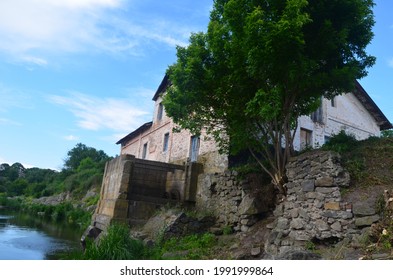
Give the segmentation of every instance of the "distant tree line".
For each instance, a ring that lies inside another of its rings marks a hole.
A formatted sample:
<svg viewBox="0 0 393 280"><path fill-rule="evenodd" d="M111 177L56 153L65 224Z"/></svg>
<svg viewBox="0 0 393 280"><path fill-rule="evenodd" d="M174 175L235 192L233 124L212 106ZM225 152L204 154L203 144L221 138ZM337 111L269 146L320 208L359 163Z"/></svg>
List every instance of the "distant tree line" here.
<svg viewBox="0 0 393 280"><path fill-rule="evenodd" d="M44 196L48 196L59 193L69 191L76 197L80 197L84 194L91 188L100 186L106 162L111 159L105 152L85 145L79 142L75 147L68 152L62 170L58 171L49 169L33 168L26 168L20 163L15 163L11 165L6 163L0 164L0 195L4 197L25 196L36 198Z"/></svg>

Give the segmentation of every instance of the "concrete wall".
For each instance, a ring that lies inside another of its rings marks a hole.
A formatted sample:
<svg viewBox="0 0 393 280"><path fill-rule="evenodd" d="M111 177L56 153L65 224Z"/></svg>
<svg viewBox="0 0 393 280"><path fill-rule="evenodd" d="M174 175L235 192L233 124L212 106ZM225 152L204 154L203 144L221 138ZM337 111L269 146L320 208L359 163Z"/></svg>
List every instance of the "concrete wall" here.
<svg viewBox="0 0 393 280"><path fill-rule="evenodd" d="M197 183L197 177L201 171L199 164L195 163L190 163L186 165L178 165L138 159L131 155L122 155L107 163L104 174L100 197L93 219L93 226L103 230L113 221L117 221L130 222L136 220L147 219L160 207L165 204L172 202L195 202Z"/></svg>

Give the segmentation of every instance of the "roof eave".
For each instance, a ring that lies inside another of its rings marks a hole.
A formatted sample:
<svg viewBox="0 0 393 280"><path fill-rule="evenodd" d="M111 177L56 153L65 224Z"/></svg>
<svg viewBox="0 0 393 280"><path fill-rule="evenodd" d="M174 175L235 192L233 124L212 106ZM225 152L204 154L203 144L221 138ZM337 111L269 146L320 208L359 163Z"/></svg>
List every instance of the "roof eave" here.
<svg viewBox="0 0 393 280"><path fill-rule="evenodd" d="M360 84L358 81L356 81L354 94L356 97L363 105L369 112L373 117L377 123L380 127L380 130L383 130L392 129L393 127L392 123L390 122L380 109L368 94Z"/></svg>
<svg viewBox="0 0 393 280"><path fill-rule="evenodd" d="M147 130L152 126L152 122L147 122L141 126L124 137L115 143L118 144L122 144L130 139L131 139Z"/></svg>

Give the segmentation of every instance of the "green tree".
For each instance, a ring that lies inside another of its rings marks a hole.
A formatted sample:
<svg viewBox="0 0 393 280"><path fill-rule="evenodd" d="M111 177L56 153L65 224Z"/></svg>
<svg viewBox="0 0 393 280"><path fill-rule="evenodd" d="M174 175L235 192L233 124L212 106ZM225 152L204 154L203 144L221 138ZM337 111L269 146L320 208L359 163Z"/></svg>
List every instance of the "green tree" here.
<svg viewBox="0 0 393 280"><path fill-rule="evenodd" d="M196 134L204 130L215 138L222 151L234 153L244 149L248 149L281 192L285 192L283 186L285 175L285 166L289 157L294 150L293 145L294 134L299 116L309 114L317 108L322 96L329 98L352 90L356 79L364 77L367 73L366 69L374 64L375 58L364 51L374 35L371 30L374 23L372 8L373 0L215 0L207 32L193 34L187 47L177 47L177 62L168 68L167 73L172 84L164 98L164 103L167 112L181 128L187 129Z"/></svg>
<svg viewBox="0 0 393 280"><path fill-rule="evenodd" d="M89 158L98 165L100 163L102 167L106 161L110 159L110 158L104 151L100 150L96 150L95 148L89 147L84 144L80 143L79 142L76 146L67 153L67 157L64 162L64 170L69 171L76 172L81 163L84 159Z"/></svg>
<svg viewBox="0 0 393 280"><path fill-rule="evenodd" d="M393 138L393 129L388 129L390 130L385 130L381 132L381 137L384 138Z"/></svg>

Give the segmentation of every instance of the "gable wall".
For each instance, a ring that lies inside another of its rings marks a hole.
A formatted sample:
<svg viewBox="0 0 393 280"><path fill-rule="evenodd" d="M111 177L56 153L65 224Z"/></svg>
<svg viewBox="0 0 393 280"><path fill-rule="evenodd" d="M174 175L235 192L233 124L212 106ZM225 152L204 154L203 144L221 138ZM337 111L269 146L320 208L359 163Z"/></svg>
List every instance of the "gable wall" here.
<svg viewBox="0 0 393 280"><path fill-rule="evenodd" d="M146 159L151 160L181 164L187 161L190 155L191 141L192 134L188 130L183 130L180 132L172 132L175 125L171 119L166 114L164 109L161 120L157 119L159 105L162 100L159 96L155 103L152 127L137 137L123 144L121 148L121 154L130 154L135 156L138 158L142 158L144 144L148 143ZM224 171L227 167L227 157L219 154L217 146L214 140L208 139L204 133L202 133L200 142L199 151L198 162L202 161L207 171L214 172ZM164 140L164 135L169 132L169 141L167 151L163 152Z"/></svg>
<svg viewBox="0 0 393 280"><path fill-rule="evenodd" d="M323 122L321 123L313 122L309 116L303 116L299 118L299 122L298 129L295 136L294 143L296 149L300 150L301 145L300 130L302 128L312 131L312 141L313 147L318 147L324 145L326 136L330 137L339 133L342 129L348 134L353 134L357 140L361 140L366 139L371 136L380 136L380 129L373 117L369 113L359 101L352 93L345 94L335 97L335 106L333 107L330 100L324 99L322 104L323 112Z"/></svg>

